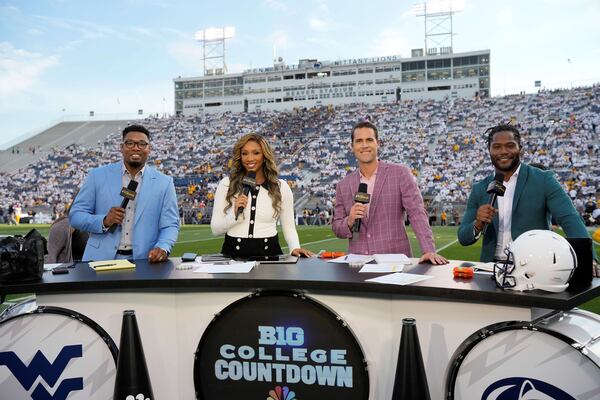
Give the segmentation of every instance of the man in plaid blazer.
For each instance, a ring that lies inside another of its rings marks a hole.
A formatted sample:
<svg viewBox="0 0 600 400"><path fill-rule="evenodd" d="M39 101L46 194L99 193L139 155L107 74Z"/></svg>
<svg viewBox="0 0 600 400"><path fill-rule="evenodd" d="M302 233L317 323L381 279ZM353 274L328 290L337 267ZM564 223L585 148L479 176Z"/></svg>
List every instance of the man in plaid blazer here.
<svg viewBox="0 0 600 400"><path fill-rule="evenodd" d="M338 183L336 190L336 201L333 224L333 230L337 237L349 239L349 252L356 254L370 254L403 253L410 257L411 249L404 222L406 211L420 245L423 255L419 261L423 262L427 261L436 264L444 264L448 261L436 253L432 233L424 207L423 200L415 179L408 167L379 161L377 157L378 147L378 130L371 122L359 122L353 129L351 147L358 163L358 169L348 175ZM370 204L363 204L353 201L360 183L366 183L370 197ZM361 221L360 232L352 233L352 226L359 217Z"/></svg>

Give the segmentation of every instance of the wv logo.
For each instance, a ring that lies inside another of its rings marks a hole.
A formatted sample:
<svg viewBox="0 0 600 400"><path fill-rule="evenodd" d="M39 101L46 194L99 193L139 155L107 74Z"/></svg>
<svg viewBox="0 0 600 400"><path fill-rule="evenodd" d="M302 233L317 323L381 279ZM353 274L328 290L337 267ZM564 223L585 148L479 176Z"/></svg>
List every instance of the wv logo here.
<svg viewBox="0 0 600 400"><path fill-rule="evenodd" d="M60 376L64 371L71 359L82 357L82 344L78 345L71 345L63 347L53 363L49 362L42 352L38 350L27 367L14 352L10 351L6 352L0 352L0 366L5 365L12 373L25 390L29 391L38 376L42 377L52 388L56 384ZM52 397L41 384L38 384L31 394L32 400L65 400L70 392L83 389L83 378L73 378L63 379L56 389Z"/></svg>

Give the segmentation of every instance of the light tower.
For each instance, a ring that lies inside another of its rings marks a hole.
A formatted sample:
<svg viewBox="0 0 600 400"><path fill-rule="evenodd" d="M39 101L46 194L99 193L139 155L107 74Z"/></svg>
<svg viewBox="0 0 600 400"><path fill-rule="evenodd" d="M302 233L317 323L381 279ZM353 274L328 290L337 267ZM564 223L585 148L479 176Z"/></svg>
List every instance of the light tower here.
<svg viewBox="0 0 600 400"><path fill-rule="evenodd" d="M439 54L453 54L453 28L452 17L454 13L462 10L463 1L455 1L453 5L453 0L433 0L431 1L426 1L420 4L415 4L414 9L417 17L424 17L424 29L425 55L437 55L439 50Z"/></svg>
<svg viewBox="0 0 600 400"><path fill-rule="evenodd" d="M198 31L195 35L196 41L201 42L203 51L203 76L216 75L222 75L227 73L226 57L226 49L225 44L226 40L234 37L235 33L235 27L221 27L217 28L209 28Z"/></svg>

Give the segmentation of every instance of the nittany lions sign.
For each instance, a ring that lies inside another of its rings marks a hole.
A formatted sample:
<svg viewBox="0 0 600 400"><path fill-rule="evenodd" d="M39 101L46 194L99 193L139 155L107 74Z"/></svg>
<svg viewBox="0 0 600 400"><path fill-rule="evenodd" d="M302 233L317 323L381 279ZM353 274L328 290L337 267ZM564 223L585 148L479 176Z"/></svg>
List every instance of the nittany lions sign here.
<svg viewBox="0 0 600 400"><path fill-rule="evenodd" d="M209 400L243 398L275 400L292 400L318 398L331 400L340 399L349 400L368 399L369 389L368 376L362 350L348 327L331 311L315 301L292 292L274 292L248 296L230 305L215 317L204 333L197 349L194 371L194 380L198 398Z"/></svg>
<svg viewBox="0 0 600 400"><path fill-rule="evenodd" d="M0 399L21 400L90 400L112 400L115 379L117 348L107 333L91 320L73 311L55 307L40 307L35 311L15 316L0 322Z"/></svg>

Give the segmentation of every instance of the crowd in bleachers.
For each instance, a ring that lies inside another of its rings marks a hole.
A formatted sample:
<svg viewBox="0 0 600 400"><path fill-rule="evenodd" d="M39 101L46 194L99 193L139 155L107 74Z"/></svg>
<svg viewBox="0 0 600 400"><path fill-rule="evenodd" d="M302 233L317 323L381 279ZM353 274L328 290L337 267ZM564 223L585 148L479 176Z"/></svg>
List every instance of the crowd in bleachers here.
<svg viewBox="0 0 600 400"><path fill-rule="evenodd" d="M151 162L158 169L174 178L178 193L182 217L186 223L208 222L212 211L212 198L218 182L227 171L230 153L234 142L242 134L256 132L265 135L275 150L280 166L280 174L294 188L300 222L318 223L329 221L335 195L335 183L344 177L356 165L349 147L351 127L360 120L369 119L380 128L380 159L409 165L415 175L429 208L453 216L447 219L453 223L458 210L462 211L473 182L493 172L488 155L484 133L487 128L502 123L515 123L521 131L524 150L522 160L554 170L586 222L598 224L600 220L599 182L600 178L600 85L561 91L508 96L479 100L475 99L427 100L375 105L355 104L278 112L206 114L194 117L149 118L139 122L153 133ZM119 152L120 132L115 132L101 142L57 148L39 162L12 174L0 173L0 220L7 220L9 206L19 205L23 210L60 208L69 202L90 168L122 159Z"/></svg>

